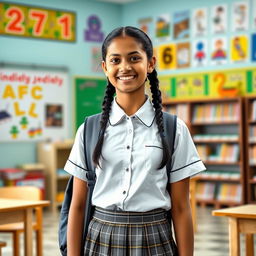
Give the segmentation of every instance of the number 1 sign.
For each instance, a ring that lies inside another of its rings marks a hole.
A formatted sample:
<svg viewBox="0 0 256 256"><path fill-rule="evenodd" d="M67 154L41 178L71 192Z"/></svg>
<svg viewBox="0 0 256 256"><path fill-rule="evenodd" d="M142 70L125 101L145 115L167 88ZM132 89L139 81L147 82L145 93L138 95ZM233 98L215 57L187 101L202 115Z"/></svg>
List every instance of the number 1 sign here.
<svg viewBox="0 0 256 256"><path fill-rule="evenodd" d="M43 8L24 5L8 3L0 3L0 17L2 17L0 20L0 35L7 35L27 37L55 40L74 42L76 38L75 31L75 22L76 18L75 13L59 10L47 9Z"/></svg>

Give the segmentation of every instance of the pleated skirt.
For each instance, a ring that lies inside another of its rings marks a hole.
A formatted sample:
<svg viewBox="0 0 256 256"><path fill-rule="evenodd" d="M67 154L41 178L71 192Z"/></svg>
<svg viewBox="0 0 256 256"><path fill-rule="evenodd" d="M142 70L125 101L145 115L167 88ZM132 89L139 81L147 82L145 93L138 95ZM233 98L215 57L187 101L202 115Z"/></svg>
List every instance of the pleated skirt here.
<svg viewBox="0 0 256 256"><path fill-rule="evenodd" d="M160 209L142 213L134 212L125 212L108 210L96 207L96 209L92 221L90 222L84 250L84 255L89 256L99 255L102 256L177 256L177 248L172 236L172 231L167 216L166 211Z"/></svg>

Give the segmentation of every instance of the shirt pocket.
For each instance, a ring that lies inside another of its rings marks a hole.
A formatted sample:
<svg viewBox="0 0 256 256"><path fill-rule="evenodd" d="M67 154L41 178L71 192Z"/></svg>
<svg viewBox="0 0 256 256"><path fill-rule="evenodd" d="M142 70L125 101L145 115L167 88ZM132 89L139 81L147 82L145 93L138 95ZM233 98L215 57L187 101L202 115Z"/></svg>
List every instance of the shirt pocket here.
<svg viewBox="0 0 256 256"><path fill-rule="evenodd" d="M158 169L162 160L163 154L163 146L161 142L159 141L148 141L144 143L145 151L145 167L148 172L152 174L158 174L156 173L164 169L163 167L161 170Z"/></svg>

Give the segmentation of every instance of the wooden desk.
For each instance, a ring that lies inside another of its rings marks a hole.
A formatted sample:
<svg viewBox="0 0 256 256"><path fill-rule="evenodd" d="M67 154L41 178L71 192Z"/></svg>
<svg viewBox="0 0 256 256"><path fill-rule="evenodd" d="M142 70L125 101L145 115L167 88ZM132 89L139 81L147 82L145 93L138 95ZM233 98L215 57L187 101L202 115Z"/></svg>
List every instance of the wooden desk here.
<svg viewBox="0 0 256 256"><path fill-rule="evenodd" d="M254 251L253 234L256 233L256 205L243 205L241 206L235 207L217 210L212 211L212 216L225 216L229 218L229 244L230 256L240 256L240 233L245 233L246 237L246 256L254 256Z"/></svg>
<svg viewBox="0 0 256 256"><path fill-rule="evenodd" d="M25 237L24 246L24 255L28 256L32 256L32 248L33 250L32 243L32 228L33 212L33 208L38 207L44 207L49 205L51 203L48 201L31 201L12 199L8 199L0 198L0 225L3 224L13 223L20 222L24 222L24 239Z"/></svg>

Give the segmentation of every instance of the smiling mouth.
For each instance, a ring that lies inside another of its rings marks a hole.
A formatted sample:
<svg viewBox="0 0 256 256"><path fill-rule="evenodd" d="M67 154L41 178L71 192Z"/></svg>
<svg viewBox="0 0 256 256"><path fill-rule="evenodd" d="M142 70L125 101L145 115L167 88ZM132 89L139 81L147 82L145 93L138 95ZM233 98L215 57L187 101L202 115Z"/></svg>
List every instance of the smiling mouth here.
<svg viewBox="0 0 256 256"><path fill-rule="evenodd" d="M131 76L125 76L117 77L118 79L124 81L128 81L133 79L137 76L133 75L129 75Z"/></svg>

